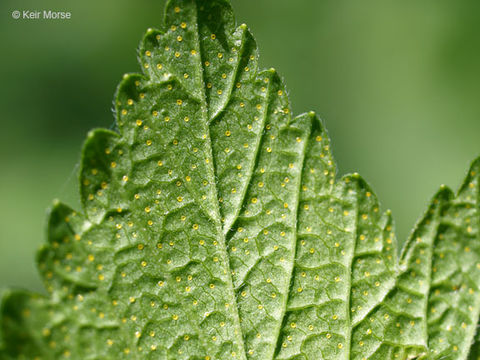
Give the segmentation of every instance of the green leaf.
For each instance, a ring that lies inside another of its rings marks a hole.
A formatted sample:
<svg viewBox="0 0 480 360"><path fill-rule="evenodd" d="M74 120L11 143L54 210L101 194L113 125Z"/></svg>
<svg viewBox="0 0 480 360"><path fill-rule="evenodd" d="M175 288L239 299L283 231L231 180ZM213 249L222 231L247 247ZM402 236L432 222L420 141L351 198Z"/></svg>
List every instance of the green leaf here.
<svg viewBox="0 0 480 360"><path fill-rule="evenodd" d="M480 312L479 159L475 162L457 196L442 187L412 233L398 262L392 213L382 211L373 191L357 173L337 179L329 142L323 123L311 112L293 118L285 87L275 70L258 70L256 44L246 25L237 26L228 0L168 0L163 29L149 29L140 45L139 60L144 74L125 74L115 94L116 131L98 129L90 132L82 150L80 181L81 212L56 201L48 217L47 243L38 251L37 261L48 295L18 291L4 292L0 312L0 359L230 359L286 360L329 359L475 359L480 347L474 338Z"/></svg>
<svg viewBox="0 0 480 360"><path fill-rule="evenodd" d="M467 359L477 328L480 311L480 237L479 229L480 221L480 158L473 163L463 184L455 197L453 197L443 206L439 225L435 234L431 281L428 302L428 339L429 348L428 359Z"/></svg>
<svg viewBox="0 0 480 360"><path fill-rule="evenodd" d="M423 359L466 359L469 352L479 315L480 306L478 293L480 282L480 250L478 238L479 206L479 193L478 178L480 161L476 160L471 166L468 175L456 196L444 185L434 197L425 214L416 226L405 246L399 264L399 269L395 286L387 296L378 310L369 315L369 319L373 319L372 325L380 323L382 341L376 341L377 345L369 358L374 359L383 359L410 358L418 356ZM353 340L366 348L371 342L371 337L364 327ZM381 319L381 314L388 314L388 318Z"/></svg>
<svg viewBox="0 0 480 360"><path fill-rule="evenodd" d="M320 123L316 121L309 143L302 181L297 236L297 257L289 296L288 309L279 341L277 359L308 359L313 358L332 359L361 359L373 345L369 343L363 348L352 340L356 340L358 329L369 326L370 339L382 339L383 335L370 325L370 320L366 318L382 301L394 284L396 271L396 242L390 212L381 215L377 199L367 184L356 174L344 177L334 184L335 170L329 150L329 140Z"/></svg>

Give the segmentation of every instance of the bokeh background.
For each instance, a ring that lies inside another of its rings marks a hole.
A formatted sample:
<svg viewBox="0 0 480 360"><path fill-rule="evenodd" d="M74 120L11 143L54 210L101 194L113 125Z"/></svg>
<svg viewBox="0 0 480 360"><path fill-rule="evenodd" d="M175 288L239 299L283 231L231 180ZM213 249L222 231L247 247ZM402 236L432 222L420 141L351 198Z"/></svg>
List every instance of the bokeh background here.
<svg viewBox="0 0 480 360"><path fill-rule="evenodd" d="M286 80L295 114L314 109L322 117L329 131L340 174L357 171L375 188L384 209L391 208L396 218L398 239L403 242L432 195L442 182L457 188L471 160L480 153L480 2L473 0L456 1L418 0L397 1L389 0L232 0L239 22L247 23L255 35L261 50L261 66L276 68ZM140 71L136 61L136 48L145 29L161 25L164 0L104 0L100 1L28 0L1 0L0 5L0 123L0 288L8 286L23 287L41 291L41 284L34 265L35 250L45 239L46 210L57 197L78 209L77 174L80 148L87 131L93 127L113 127L113 116L111 110L114 90L123 73ZM71 11L72 19L68 21L14 20L10 15L15 9Z"/></svg>

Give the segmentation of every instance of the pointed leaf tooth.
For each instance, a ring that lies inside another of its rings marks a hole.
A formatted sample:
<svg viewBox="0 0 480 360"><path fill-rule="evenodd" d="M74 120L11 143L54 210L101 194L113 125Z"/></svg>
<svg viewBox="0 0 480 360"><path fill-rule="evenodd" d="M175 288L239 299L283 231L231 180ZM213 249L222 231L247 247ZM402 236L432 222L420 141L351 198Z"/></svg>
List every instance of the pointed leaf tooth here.
<svg viewBox="0 0 480 360"><path fill-rule="evenodd" d="M443 206L438 231L434 239L434 249L432 263L432 280L428 302L428 310L429 359L467 359L477 328L480 310L480 240L479 230L480 218L480 208L479 204L480 196L480 159L476 159L472 164L465 180L455 198L450 201Z"/></svg>
<svg viewBox="0 0 480 360"><path fill-rule="evenodd" d="M327 298L335 298L338 288L345 283L320 276L320 272L324 271L330 273L336 271L343 271L339 261L332 260L333 253L340 255L340 251L330 252L325 244L317 241L319 233L323 231L333 238L340 240L343 234L335 227L327 229L326 220L318 217L322 207L331 208L327 196L331 191L335 174L335 168L329 149L329 139L319 119L312 113L308 113L313 122L312 129L307 145L305 160L302 171L302 178L298 216L296 255L295 265L291 283L287 310L277 344L276 359L285 359L302 355L309 356L314 350L324 358L331 352L327 345L332 336L337 337L337 332L324 332L317 318L324 316L326 326L328 306L318 308L314 306ZM330 310L338 308L338 301L332 300ZM313 279L314 283L306 285Z"/></svg>
<svg viewBox="0 0 480 360"><path fill-rule="evenodd" d="M307 210L300 209L298 230L297 253L287 312L278 348L277 359L287 359L304 354L308 357L314 357L320 348L323 359L344 359L348 348L350 280L349 274L354 250L356 213L355 194L350 186L352 178L346 177L336 184L329 193L320 195L309 199L309 206Z"/></svg>
<svg viewBox="0 0 480 360"><path fill-rule="evenodd" d="M232 91L235 87L235 83L238 73L249 67L252 74L256 74L256 47L253 41L253 48L249 46L251 37L247 29L241 27L235 28L235 21L232 9L229 1L221 0L208 1L199 1L199 32L202 62L206 96L208 106L209 119L215 118L229 103ZM244 59L248 59L246 65Z"/></svg>
<svg viewBox="0 0 480 360"><path fill-rule="evenodd" d="M432 249L432 243L429 239L430 235L435 232L438 225L437 217L443 204L451 197L451 192L446 188L439 191L433 200L423 219L417 225L407 243L399 265L399 271L395 284L388 293L382 303L374 309L357 325L352 335L352 358L359 359L366 355L374 359L393 359L419 355L425 352L426 346L426 302L430 280L430 261ZM389 242L384 242L387 247ZM384 239L391 235L387 234Z"/></svg>
<svg viewBox="0 0 480 360"><path fill-rule="evenodd" d="M352 327L354 327L365 318L372 309L382 302L386 295L395 283L397 259L397 247L393 221L390 210L381 216L377 198L373 191L363 179L357 177L354 190L357 195L357 202L358 210L357 214L355 255L352 264L352 284L350 306ZM351 344L353 349L356 344Z"/></svg>
<svg viewBox="0 0 480 360"><path fill-rule="evenodd" d="M88 250L84 241L82 241L82 235L90 225L89 221L85 221L84 217L62 203L57 203L50 212L48 227L48 244L43 246L37 253L37 263L39 271L43 278L46 289L51 293L55 291L62 296L67 296L73 291L78 291L78 289L93 291L99 286L99 280L95 277L96 271L92 263L87 260L87 254Z"/></svg>
<svg viewBox="0 0 480 360"><path fill-rule="evenodd" d="M80 193L81 201L89 219L93 222L98 223L104 218L106 213L113 207L122 208L122 204L113 204L109 203L109 199L115 199L112 195L122 190L120 182L111 181L113 177L119 173L128 174L126 168L131 167L123 162L118 162L117 157L119 151L125 152L118 143L118 134L108 130L98 129L89 134L83 148L80 175ZM98 156L99 153L103 153L107 156Z"/></svg>
<svg viewBox="0 0 480 360"><path fill-rule="evenodd" d="M370 188L358 174L346 176L334 185L333 180L335 171L331 163L328 145L324 145L319 149L318 145L309 149L316 157L320 156L320 161L304 168L302 182L306 185L301 195L304 206L300 206L297 250L297 254L289 301L288 311L278 347L277 359L288 359L303 355L310 357L318 356L319 348L323 359L349 359L355 351L355 344L349 343L356 324L362 321L366 314L380 304L394 283L396 267L396 244L392 221L389 213L383 216L379 212L378 201ZM317 193L306 184L324 184ZM313 132L316 141L321 144L325 135ZM307 150L307 161L311 154Z"/></svg>
<svg viewBox="0 0 480 360"><path fill-rule="evenodd" d="M250 78L243 78L239 75L240 86L236 86L232 93L232 98L223 112L211 123L210 128L217 181L218 194L220 201L220 208L223 221L224 232L227 233L231 228L240 211L241 205L244 200L246 189L256 165L257 157L263 142L264 133L269 114L270 104L278 94L278 88L276 75L268 71L264 71Z"/></svg>
<svg viewBox="0 0 480 360"><path fill-rule="evenodd" d="M202 68L201 64L198 27L199 21L197 7L197 1L191 0L172 0L167 3L165 13L165 27L163 31L155 30L147 32L141 45L139 57L143 72L154 82L157 83L168 80L172 77L176 79L190 96L201 101L205 98L203 87Z"/></svg>
<svg viewBox="0 0 480 360"><path fill-rule="evenodd" d="M281 79L273 72L267 72L262 79L268 79L270 96L267 108L267 124L261 140L251 181L247 190L241 213L228 236L228 246L233 277L237 292L239 310L248 358L255 359L272 359L275 348L276 341L284 313L295 251L296 231L296 219L300 179L305 150L311 127L311 117L303 116L291 121L289 108L285 97L277 95L279 90L285 91Z"/></svg>
<svg viewBox="0 0 480 360"><path fill-rule="evenodd" d="M308 202L309 199L312 199L321 194L330 192L335 180L336 172L336 167L330 149L330 140L325 128L320 119L316 117L315 113L311 112L307 114L313 118L313 124L312 133L308 144L307 155L305 159L304 168L302 178L301 196L302 200Z"/></svg>

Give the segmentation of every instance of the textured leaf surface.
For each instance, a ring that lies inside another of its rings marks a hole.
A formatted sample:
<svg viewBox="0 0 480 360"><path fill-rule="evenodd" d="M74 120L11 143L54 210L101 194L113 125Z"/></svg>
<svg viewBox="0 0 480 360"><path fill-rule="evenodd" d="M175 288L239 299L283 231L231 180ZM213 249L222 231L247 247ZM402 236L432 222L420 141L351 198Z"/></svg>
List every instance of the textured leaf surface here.
<svg viewBox="0 0 480 360"><path fill-rule="evenodd" d="M335 183L335 170L329 150L329 139L317 119L310 139L303 173L299 212L296 261L288 303L288 309L278 348L277 359L347 359L362 358L368 345L359 350L357 343L351 343L352 333L365 322L366 315L381 302L394 283L396 264L396 245L390 213L381 215L377 199L366 183L357 175L347 176ZM373 331L371 338L380 339L383 335Z"/></svg>
<svg viewBox="0 0 480 360"><path fill-rule="evenodd" d="M169 0L166 6L164 28L148 30L140 46L139 60L144 74L125 74L115 96L116 132L100 129L90 132L83 148L80 175L81 212L56 201L49 216L47 242L38 253L37 262L48 295L9 290L2 296L0 327L0 359L168 359L211 360L240 359L277 360L346 359L477 359L480 347L475 335L480 309L479 160L475 161L456 197L445 187L440 190L408 239L399 261L391 212L381 212L377 197L358 173L337 179L326 130L313 112L293 117L283 82L275 70L258 70L256 44L246 25L237 26L228 0Z"/></svg>
<svg viewBox="0 0 480 360"><path fill-rule="evenodd" d="M480 191L480 159L477 159L472 165L467 176L456 197L452 197L442 208L440 222L436 236L432 262L432 278L428 301L428 313L429 359L467 359L477 327L480 310L480 240L479 233L480 213L479 209Z"/></svg>

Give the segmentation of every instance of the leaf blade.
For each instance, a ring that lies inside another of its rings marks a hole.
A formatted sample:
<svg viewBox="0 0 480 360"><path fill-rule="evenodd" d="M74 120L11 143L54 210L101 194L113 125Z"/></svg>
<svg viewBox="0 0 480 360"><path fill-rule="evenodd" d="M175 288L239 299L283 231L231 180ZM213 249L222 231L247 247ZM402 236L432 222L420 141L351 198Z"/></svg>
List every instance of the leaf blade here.
<svg viewBox="0 0 480 360"><path fill-rule="evenodd" d="M335 170L329 149L328 136L317 118L317 125L311 136L310 147L307 158L311 157L303 171L296 263L289 298L288 310L277 349L277 359L287 359L320 356L325 359L355 358L354 349L350 343L351 333L363 315L379 304L393 284L396 268L396 244L391 221L388 216L380 216L378 203L370 188L357 174L345 177L335 184ZM380 271L380 263L384 263L384 273Z"/></svg>
<svg viewBox="0 0 480 360"><path fill-rule="evenodd" d="M445 205L437 235L435 239L435 248L432 261L432 284L429 295L428 304L429 310L428 315L429 359L467 359L477 327L480 311L480 298L478 294L480 287L480 245L479 229L480 217L479 195L480 191L479 181L480 159L476 159L472 164L464 181L455 198Z"/></svg>

